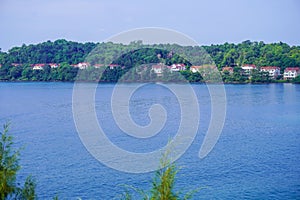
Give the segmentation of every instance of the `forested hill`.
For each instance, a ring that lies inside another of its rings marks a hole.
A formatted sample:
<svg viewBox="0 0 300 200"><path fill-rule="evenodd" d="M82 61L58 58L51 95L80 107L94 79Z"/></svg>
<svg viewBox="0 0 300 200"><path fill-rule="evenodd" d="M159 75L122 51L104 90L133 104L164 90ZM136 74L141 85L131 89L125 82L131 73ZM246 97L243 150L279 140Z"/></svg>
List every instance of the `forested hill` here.
<svg viewBox="0 0 300 200"><path fill-rule="evenodd" d="M234 64L240 66L244 64L254 64L257 66L278 66L282 70L288 67L300 66L300 46L289 46L288 44L280 42L278 43L265 44L264 42L252 42L248 40L238 44L231 44L227 43L219 45L203 46L206 50L214 60L218 67L229 66Z"/></svg>
<svg viewBox="0 0 300 200"><path fill-rule="evenodd" d="M63 40L65 39L61 39L53 42L49 41L41 43L34 45L33 44L27 45L24 44L20 47L14 47L6 53L1 52L0 59L0 64L20 63L23 64L48 63L61 63L66 62L70 64L74 63L83 62L85 57L90 51L96 47L96 43L81 43L69 41Z"/></svg>
<svg viewBox="0 0 300 200"><path fill-rule="evenodd" d="M20 47L14 47L7 52L0 52L0 64L4 65L8 65L12 63L28 64L43 63L63 63L74 64L85 61L88 54L96 47L98 56L97 63L102 64L110 62L115 55L118 55L127 49L147 48L164 49L182 55L190 55L188 58L191 63L195 65L200 65L204 63L208 63L210 58L206 55L200 47L185 47L174 44L143 45L141 41L133 42L128 45L109 43L79 43L61 39L53 42L49 41L34 45L23 45ZM257 66L278 66L282 70L288 67L300 66L300 46L290 46L287 44L281 42L277 43L266 44L263 42L257 42L245 41L239 44L231 44L227 43L218 45L203 46L206 51L211 57L217 66L220 68L224 66L240 66L244 64L254 64ZM93 56L89 56L89 61L93 62Z"/></svg>

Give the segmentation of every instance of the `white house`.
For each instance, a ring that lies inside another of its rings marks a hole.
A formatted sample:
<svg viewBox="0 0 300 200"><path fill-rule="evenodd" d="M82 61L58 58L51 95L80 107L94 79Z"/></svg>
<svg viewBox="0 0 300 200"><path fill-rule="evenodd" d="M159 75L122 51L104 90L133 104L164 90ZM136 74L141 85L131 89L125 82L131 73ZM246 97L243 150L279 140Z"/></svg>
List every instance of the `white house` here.
<svg viewBox="0 0 300 200"><path fill-rule="evenodd" d="M190 71L194 73L198 72L205 67L203 66L191 66L190 69Z"/></svg>
<svg viewBox="0 0 300 200"><path fill-rule="evenodd" d="M48 65L52 68L58 68L60 65L61 64L53 63L49 63Z"/></svg>
<svg viewBox="0 0 300 200"><path fill-rule="evenodd" d="M152 71L156 74L158 75L156 76L162 76L164 69L170 69L171 71L171 66L167 66L162 63L160 63L152 65Z"/></svg>
<svg viewBox="0 0 300 200"><path fill-rule="evenodd" d="M76 66L80 69L85 69L91 65L87 62L81 62L83 63L78 63Z"/></svg>
<svg viewBox="0 0 300 200"><path fill-rule="evenodd" d="M275 78L280 75L280 68L275 66L265 66L263 67L262 68L261 66L260 71L267 72L268 72L270 77Z"/></svg>
<svg viewBox="0 0 300 200"><path fill-rule="evenodd" d="M159 75L161 75L163 71L163 65L159 64L155 64L157 65L152 65L152 69L154 72L155 73Z"/></svg>
<svg viewBox="0 0 300 200"><path fill-rule="evenodd" d="M179 71L181 71L186 70L186 66L183 64L173 64L170 69L172 72Z"/></svg>
<svg viewBox="0 0 300 200"><path fill-rule="evenodd" d="M289 67L284 70L284 74L283 76L285 80L289 79L293 79L297 77L299 74L300 76L300 67Z"/></svg>
<svg viewBox="0 0 300 200"><path fill-rule="evenodd" d="M33 70L42 70L45 65L46 64L34 64L33 66Z"/></svg>
<svg viewBox="0 0 300 200"><path fill-rule="evenodd" d="M120 67L120 65L116 64L110 64L108 65L110 69L114 69L118 67Z"/></svg>
<svg viewBox="0 0 300 200"><path fill-rule="evenodd" d="M253 64L245 64L242 66L241 67L243 70L245 75L250 75L251 71L255 69L257 69L257 67Z"/></svg>

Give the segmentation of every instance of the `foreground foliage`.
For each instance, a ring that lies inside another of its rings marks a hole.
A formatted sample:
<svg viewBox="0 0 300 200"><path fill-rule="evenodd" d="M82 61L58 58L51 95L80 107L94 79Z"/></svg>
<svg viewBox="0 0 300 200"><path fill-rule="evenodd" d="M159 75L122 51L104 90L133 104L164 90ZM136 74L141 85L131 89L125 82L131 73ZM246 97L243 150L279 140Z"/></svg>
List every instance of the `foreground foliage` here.
<svg viewBox="0 0 300 200"><path fill-rule="evenodd" d="M155 176L152 182L152 186L150 190L148 191L144 191L140 189L130 186L129 188L136 192L137 192L140 197L140 199L147 200L187 200L192 198L195 193L199 191L199 189L192 190L189 192L185 194L183 194L179 191L175 191L176 176L178 172L178 169L174 163L170 163L166 158L167 157L163 157L161 160L161 168L155 172ZM122 196L121 199L124 200L130 200L135 199L131 193L127 190Z"/></svg>
<svg viewBox="0 0 300 200"><path fill-rule="evenodd" d="M28 200L32 200L36 199L35 189L36 185L34 180L31 176L27 177L23 187L20 187L16 180L16 176L21 167L19 164L19 160L20 150L13 150L13 137L8 134L9 124L5 124L3 128L3 132L0 132L0 190L0 200L13 199Z"/></svg>

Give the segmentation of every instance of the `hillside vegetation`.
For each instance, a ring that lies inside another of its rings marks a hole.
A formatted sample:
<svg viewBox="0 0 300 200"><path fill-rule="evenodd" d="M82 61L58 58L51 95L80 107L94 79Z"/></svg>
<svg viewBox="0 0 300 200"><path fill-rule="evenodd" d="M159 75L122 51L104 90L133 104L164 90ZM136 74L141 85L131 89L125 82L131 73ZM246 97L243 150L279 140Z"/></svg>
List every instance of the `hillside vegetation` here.
<svg viewBox="0 0 300 200"><path fill-rule="evenodd" d="M149 80L160 81L176 81L187 80L191 82L200 82L204 79L199 73L192 73L188 70L182 71L181 76L164 71L164 76L161 77L151 71L144 68L129 72L131 68L152 63L161 63L167 66L178 63L184 63L188 68L193 65L216 65L220 71L225 66L235 67L234 74L222 74L224 82L270 82L269 78L264 74L259 72L255 72L252 80L242 74L239 67L245 64L253 64L257 66L279 66L282 73L285 68L300 66L300 46L290 46L282 42L267 44L263 42L252 42L248 40L238 44L232 44L226 43L218 45L202 46L182 46L175 44L162 44L146 45L139 41L132 42L128 45L112 43L113 42L101 43L79 43L61 39L53 42L49 41L34 45L32 44L19 47L14 47L6 52L0 52L0 80L5 81L72 81L77 80L114 82L119 80L125 73L127 74L126 81L145 81ZM122 67L111 70L107 68L103 69L88 68L83 73L80 69L70 66L82 62L88 62L92 65L101 64L105 66L112 64L118 65ZM45 63L44 70L32 70L32 64ZM61 67L54 69L50 68L46 63L59 63ZM80 70L80 77L75 77Z"/></svg>

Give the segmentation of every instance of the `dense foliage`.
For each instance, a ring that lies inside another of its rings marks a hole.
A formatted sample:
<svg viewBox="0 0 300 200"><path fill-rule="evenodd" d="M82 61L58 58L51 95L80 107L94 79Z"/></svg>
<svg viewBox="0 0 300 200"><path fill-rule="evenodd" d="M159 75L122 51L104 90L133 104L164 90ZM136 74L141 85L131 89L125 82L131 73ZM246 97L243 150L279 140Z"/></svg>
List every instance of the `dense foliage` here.
<svg viewBox="0 0 300 200"><path fill-rule="evenodd" d="M24 44L20 47L14 47L6 53L1 52L0 57L0 64L19 63L27 64L44 63L61 63L65 62L69 64L76 63L84 61L85 57L91 50L95 48L96 44L92 43L85 43L85 44L74 42L68 41L61 39L53 42L49 41L41 43L34 45L35 44L26 45Z"/></svg>
<svg viewBox="0 0 300 200"><path fill-rule="evenodd" d="M246 82L253 82L255 83L271 81L266 74L258 71L254 71L250 81L240 70L240 66L244 64L254 64L257 66L277 66L281 68L281 74L286 67L291 67L300 66L300 46L290 46L282 42L276 43L266 44L262 42L252 42L248 40L238 44L231 44L227 43L219 45L201 46L182 46L175 44L163 44L145 45L140 41L136 41L126 45L109 42L105 43L80 43L68 41L61 39L53 42L49 41L34 45L23 45L20 47L15 47L6 52L0 52L0 63L2 66L0 69L0 80L5 81L74 81L75 79L87 81L98 81L113 82L117 81L122 77L122 81L180 81L187 80L191 82L199 82L203 81L203 77L198 73L192 73L188 70L177 73L169 73L166 69L163 73L163 76L157 76L151 69L150 63L162 63L166 65L170 65L176 63L183 63L189 67L193 65L215 64L220 70L225 66L229 66L234 67L234 73L228 73L226 72L222 74L223 81L228 83L235 82L241 83ZM105 68L99 69L91 67L82 71L70 65L75 64L86 61L92 64L103 64L107 66L110 64L118 64L123 68ZM36 64L39 63L61 63L60 67L56 68L44 67L44 70L33 70L31 64ZM21 64L21 66L13 67L13 63ZM139 67L135 70L129 70L134 67ZM79 72L80 76L75 77Z"/></svg>
<svg viewBox="0 0 300 200"><path fill-rule="evenodd" d="M287 67L300 66L300 46L290 46L287 44L281 42L277 43L266 44L262 42L252 42L248 40L238 44L231 44L227 43L220 45L213 45L204 47L209 54L210 54L218 67L229 66L233 66L245 64L254 64L258 66L276 66L280 67L282 71Z"/></svg>

